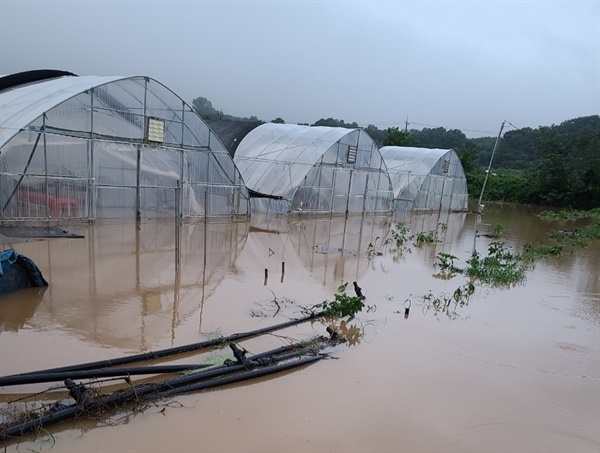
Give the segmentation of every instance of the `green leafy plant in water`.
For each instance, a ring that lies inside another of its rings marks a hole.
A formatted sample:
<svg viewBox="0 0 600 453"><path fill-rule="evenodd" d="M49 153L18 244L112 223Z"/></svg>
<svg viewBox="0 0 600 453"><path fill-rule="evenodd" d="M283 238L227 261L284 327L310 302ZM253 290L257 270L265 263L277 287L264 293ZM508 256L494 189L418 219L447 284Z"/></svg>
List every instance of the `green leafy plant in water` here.
<svg viewBox="0 0 600 453"><path fill-rule="evenodd" d="M538 217L543 220L555 221L560 220L567 221L578 220L584 218L591 217L600 214L600 207L589 211L571 210L570 211L564 210L558 212L548 211L544 211L539 214Z"/></svg>
<svg viewBox="0 0 600 453"><path fill-rule="evenodd" d="M475 250L467 262L468 266L464 269L462 273L471 278L496 287L504 287L513 286L524 281L526 272L528 268L529 263L519 255L511 253L506 247L504 242L496 241L489 244L488 249L488 255L482 258Z"/></svg>
<svg viewBox="0 0 600 453"><path fill-rule="evenodd" d="M468 301L475 291L474 283L470 282L456 289L453 294L452 297L455 303L461 306L468 304Z"/></svg>
<svg viewBox="0 0 600 453"><path fill-rule="evenodd" d="M415 240L414 244L417 248L427 244L432 244L438 241L438 237L437 230L433 230L426 232L420 232L414 236Z"/></svg>
<svg viewBox="0 0 600 453"><path fill-rule="evenodd" d="M438 296L434 295L431 291L420 296L422 306L424 311L432 309L437 312L445 312L449 317L453 318L457 315L456 310L458 307L462 307L469 304L468 303L475 290L475 285L470 282L456 289L452 294L446 293L439 294Z"/></svg>
<svg viewBox="0 0 600 453"><path fill-rule="evenodd" d="M497 238L503 232L505 228L505 226L499 223L495 225L493 229L493 233Z"/></svg>
<svg viewBox="0 0 600 453"><path fill-rule="evenodd" d="M462 269L459 268L454 265L454 261L459 258L453 255L448 253L440 252L436 257L434 263L434 268L439 269L439 273L438 276L445 278L449 278L453 276L458 273L462 273Z"/></svg>
<svg viewBox="0 0 600 453"><path fill-rule="evenodd" d="M524 260L528 262L534 262L537 260L553 256L559 256L563 254L564 246L560 244L548 245L533 245L527 242L524 246L522 255Z"/></svg>
<svg viewBox="0 0 600 453"><path fill-rule="evenodd" d="M396 223L390 231L391 238L386 239L386 244L391 244L395 245L396 249L401 250L405 248L407 243L413 237L409 235L409 230L407 226L403 223Z"/></svg>
<svg viewBox="0 0 600 453"><path fill-rule="evenodd" d="M333 301L327 300L314 306L324 311L326 316L331 317L348 317L352 318L364 308L364 300L357 296L351 296L346 294L347 282L339 286L339 287Z"/></svg>
<svg viewBox="0 0 600 453"><path fill-rule="evenodd" d="M600 208L596 208L588 211L561 211L559 212L547 211L542 212L539 216L543 220L564 222L585 219L590 219L589 224L584 226L580 226L570 229L562 229L554 232L549 235L553 242L549 245L541 244L525 244L523 252L524 259L530 262L541 259L553 256L559 256L572 251L572 249L587 247L589 243L600 240Z"/></svg>
<svg viewBox="0 0 600 453"><path fill-rule="evenodd" d="M590 224L584 227L578 227L571 230L555 232L550 236L558 243L567 246L580 248L587 246L589 242L600 240L600 216L592 217Z"/></svg>

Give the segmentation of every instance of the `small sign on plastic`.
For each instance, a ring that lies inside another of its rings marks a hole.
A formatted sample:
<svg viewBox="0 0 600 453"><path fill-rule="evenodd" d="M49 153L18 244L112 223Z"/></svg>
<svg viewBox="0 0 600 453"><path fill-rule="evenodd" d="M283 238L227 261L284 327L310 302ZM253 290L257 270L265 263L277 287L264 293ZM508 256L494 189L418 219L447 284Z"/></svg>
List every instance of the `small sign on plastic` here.
<svg viewBox="0 0 600 453"><path fill-rule="evenodd" d="M355 146L350 145L348 148L347 163L353 164L356 162L357 152L357 147Z"/></svg>

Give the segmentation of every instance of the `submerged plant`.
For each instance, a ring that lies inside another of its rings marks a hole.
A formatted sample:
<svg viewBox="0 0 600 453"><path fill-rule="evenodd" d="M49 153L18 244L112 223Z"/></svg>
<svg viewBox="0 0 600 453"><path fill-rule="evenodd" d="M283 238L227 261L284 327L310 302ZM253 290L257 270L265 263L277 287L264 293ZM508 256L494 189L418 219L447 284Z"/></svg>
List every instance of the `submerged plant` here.
<svg viewBox="0 0 600 453"><path fill-rule="evenodd" d="M529 263L518 254L514 254L508 250L503 242L496 241L489 244L488 249L488 255L482 258L477 251L473 251L471 257L467 262L468 266L462 271L464 275L495 287L512 286L524 282Z"/></svg>
<svg viewBox="0 0 600 453"><path fill-rule="evenodd" d="M600 214L600 209L597 208L589 211L571 210L570 211L564 210L558 212L548 211L544 211L539 214L538 217L543 220L555 221L559 220L566 221L578 220L583 218L587 218L596 215Z"/></svg>
<svg viewBox="0 0 600 453"><path fill-rule="evenodd" d="M420 232L414 236L415 240L414 245L417 247L421 247L424 245L433 243L438 242L438 237L437 230L433 230L425 232Z"/></svg>
<svg viewBox="0 0 600 453"><path fill-rule="evenodd" d="M459 258L453 255L448 253L440 252L436 257L434 263L434 267L440 270L439 275L443 277L451 277L458 273L462 273L462 269L459 268L454 265L454 261Z"/></svg>
<svg viewBox="0 0 600 453"><path fill-rule="evenodd" d="M559 256L563 254L564 246L560 244L550 245L533 245L529 243L525 243L523 250L523 258L529 262L533 262L539 259L551 256Z"/></svg>
<svg viewBox="0 0 600 453"><path fill-rule="evenodd" d="M314 308L318 308L324 311L326 316L331 317L348 317L352 318L364 308L364 299L357 296L351 296L345 293L348 283L344 283L338 287L337 293L334 296L334 300L332 301L326 300L321 303L314 306Z"/></svg>
<svg viewBox="0 0 600 453"><path fill-rule="evenodd" d="M382 256L383 252L379 249L378 245L380 237L376 237L374 241L369 243L366 252L367 257L370 259L374 258L376 256Z"/></svg>
<svg viewBox="0 0 600 453"><path fill-rule="evenodd" d="M403 223L397 223L390 229L390 233L391 237L386 240L386 244L391 244L395 246L397 250L403 250L408 242L413 236L409 236L409 228Z"/></svg>
<svg viewBox="0 0 600 453"><path fill-rule="evenodd" d="M420 295L421 305L424 311L433 310L440 313L444 313L453 319L457 316L456 308L468 305L468 303L475 290L474 284L470 282L456 289L452 294L446 293L442 293L436 296L430 290L428 293Z"/></svg>
<svg viewBox="0 0 600 453"><path fill-rule="evenodd" d="M589 242L600 240L600 208L596 208L588 211L561 211L557 213L549 211L542 212L539 216L542 220L561 221L571 221L583 219L590 219L589 224L571 229L565 229L553 232L549 237L557 243L553 246L537 246L529 251L545 256L555 254L562 254L567 247L576 248L586 247ZM558 246L562 248L559 253L555 253L558 251Z"/></svg>
<svg viewBox="0 0 600 453"><path fill-rule="evenodd" d="M503 232L505 228L505 226L499 223L495 225L493 229L493 233L497 238Z"/></svg>

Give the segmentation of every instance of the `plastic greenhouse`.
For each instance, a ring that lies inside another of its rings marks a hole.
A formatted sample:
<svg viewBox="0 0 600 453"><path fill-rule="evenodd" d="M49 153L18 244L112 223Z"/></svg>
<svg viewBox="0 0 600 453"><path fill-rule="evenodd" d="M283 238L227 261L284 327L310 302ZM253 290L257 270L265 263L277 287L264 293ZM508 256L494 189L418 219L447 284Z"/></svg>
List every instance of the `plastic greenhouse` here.
<svg viewBox="0 0 600 453"><path fill-rule="evenodd" d="M249 216L249 199L247 190L230 156L203 120L179 97L164 85L148 77L117 77L79 76L57 71L31 71L50 73L33 80L30 72L0 77L0 220L64 218L92 219L103 218L203 217ZM7 83L22 74L27 76L24 81Z"/></svg>
<svg viewBox="0 0 600 453"><path fill-rule="evenodd" d="M254 128L240 142L235 153L234 160L250 192L252 212L279 214L296 213L325 214L370 213L391 213L393 197L391 182L378 147L367 133L359 129L336 128L267 123Z"/></svg>
<svg viewBox="0 0 600 453"><path fill-rule="evenodd" d="M467 210L468 204L468 193L466 180L461 162L455 151L450 149L432 149L408 147L387 146L380 149L390 175L394 191L394 211L420 211L445 210L460 211Z"/></svg>

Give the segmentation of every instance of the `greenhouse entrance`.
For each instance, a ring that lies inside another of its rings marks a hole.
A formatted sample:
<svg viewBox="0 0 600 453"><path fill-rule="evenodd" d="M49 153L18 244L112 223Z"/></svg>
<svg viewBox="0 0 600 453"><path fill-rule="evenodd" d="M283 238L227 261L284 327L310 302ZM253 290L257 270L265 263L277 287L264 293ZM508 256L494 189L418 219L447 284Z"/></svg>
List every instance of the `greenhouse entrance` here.
<svg viewBox="0 0 600 453"><path fill-rule="evenodd" d="M335 189L333 203L333 212L360 213L364 211L365 198L365 194L367 186L367 175L362 172L357 172L351 169L338 168L335 172Z"/></svg>

